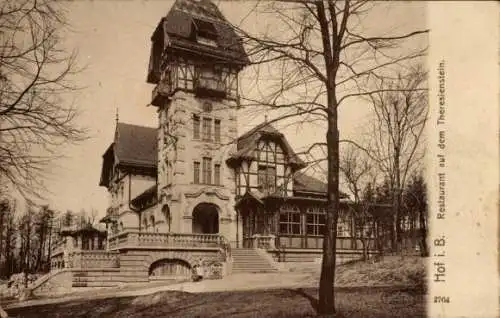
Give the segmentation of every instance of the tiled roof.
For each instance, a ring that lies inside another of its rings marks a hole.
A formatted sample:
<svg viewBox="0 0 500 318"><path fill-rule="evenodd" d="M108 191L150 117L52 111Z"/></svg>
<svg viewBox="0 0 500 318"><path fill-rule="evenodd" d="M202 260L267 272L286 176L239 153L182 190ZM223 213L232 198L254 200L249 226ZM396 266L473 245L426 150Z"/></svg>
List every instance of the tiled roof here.
<svg viewBox="0 0 500 318"><path fill-rule="evenodd" d="M130 165L142 167L157 167L157 130L154 128L122 123L117 123L115 140L108 150L105 155L110 151L114 151L119 163L123 165ZM277 137L281 141L286 153L295 164L298 169L302 168L306 165L295 154L283 135L268 123L264 123L255 127L240 137L237 142L237 147L238 151L231 158L235 158L247 156L252 157L257 141L264 135ZM307 175L301 172L297 171L294 176L294 182L293 187L295 192L306 192L327 193L327 185L316 178ZM152 186L139 196L147 196L156 193L156 186ZM345 198L349 197L345 193L341 193L340 197ZM258 193L253 193L258 199L262 196Z"/></svg>
<svg viewBox="0 0 500 318"><path fill-rule="evenodd" d="M145 168L152 168L156 169L157 163L157 130L154 128L122 123L117 123L114 142L107 149L103 156L103 161L99 186L109 186L109 180L111 172L115 164Z"/></svg>
<svg viewBox="0 0 500 318"><path fill-rule="evenodd" d="M308 192L327 193L327 184L315 178L300 172L296 172L294 176L294 182L293 187L294 191L299 192ZM348 195L340 191L340 199L348 198Z"/></svg>
<svg viewBox="0 0 500 318"><path fill-rule="evenodd" d="M118 123L114 145L115 154L118 160L119 164L130 165L148 166L155 167L157 164L157 129L148 127L122 123Z"/></svg>
<svg viewBox="0 0 500 318"><path fill-rule="evenodd" d="M131 200L131 203L134 205L138 205L141 201L150 199L151 198L155 198L157 194L157 185L155 184L147 189L137 196Z"/></svg>
<svg viewBox="0 0 500 318"><path fill-rule="evenodd" d="M225 56L233 61L245 64L249 63L249 61L239 37L236 33L233 28L224 17L215 4L206 0L197 1L193 0L177 0L172 7L166 16L162 21L164 24L164 29L173 42L169 44L189 49L193 49L199 52L203 52L211 54L214 53L219 56ZM193 40L192 34L196 25L196 19L200 20L202 25L208 23L215 29L217 47L215 48L206 45L200 44Z"/></svg>

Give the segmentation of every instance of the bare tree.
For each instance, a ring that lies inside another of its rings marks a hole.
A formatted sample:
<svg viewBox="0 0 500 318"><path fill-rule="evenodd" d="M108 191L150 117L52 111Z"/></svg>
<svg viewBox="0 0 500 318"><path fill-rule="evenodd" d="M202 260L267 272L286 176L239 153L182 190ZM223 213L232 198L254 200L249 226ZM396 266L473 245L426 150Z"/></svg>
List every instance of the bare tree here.
<svg viewBox="0 0 500 318"><path fill-rule="evenodd" d="M403 190L407 182L408 177L422 162L425 149L422 145L423 134L428 112L428 102L426 84L426 72L418 65L406 72L402 72L394 79L382 79L378 82L379 92L370 95L375 117L370 134L371 138L368 151L378 167L388 181L392 195L393 217L391 232L393 250L399 251L400 247L401 221L401 203Z"/></svg>
<svg viewBox="0 0 500 318"><path fill-rule="evenodd" d="M8 180L25 196L31 196L43 189L43 178L46 168L53 159L60 155L60 146L82 140L86 134L85 130L76 125L77 111L71 96L77 88L72 82L72 77L80 70L76 65L75 52L66 52L61 39L67 26L61 4L54 0L5 0L0 3L0 169L0 176Z"/></svg>
<svg viewBox="0 0 500 318"><path fill-rule="evenodd" d="M325 139L311 145L310 150L316 147L324 147L328 184L326 226L323 247L323 255L319 291L318 314L335 314L334 297L334 288L336 245L336 229L339 207L339 149L338 108L350 101L373 95L381 91L389 91L400 88L382 88L366 89L373 79L387 78L390 69L403 67L409 62L422 56L425 52L425 48L401 50L401 45L407 40L426 33L426 30L415 30L407 33L395 34L394 30L377 34L370 34L363 26L363 21L379 3L368 1L328 1L266 2L258 1L250 14L257 13L265 16L259 21L274 21L272 26L268 25L266 31L253 34L242 29L238 30L242 37L253 62L255 98L242 98L242 107L258 106L279 111L279 115L268 122L298 118L301 123L322 123L326 130ZM265 87L260 87L259 82L264 83Z"/></svg>
<svg viewBox="0 0 500 318"><path fill-rule="evenodd" d="M373 168L373 163L363 151L351 144L347 144L343 150L340 159L339 167L342 179L354 198L354 205L350 206L350 211L354 217L355 227L354 239L359 238L362 244L363 256L363 260L368 260L368 238L375 234L375 220L370 211L373 203L367 198L363 197L365 193L363 193L367 188L376 183L376 173Z"/></svg>
<svg viewBox="0 0 500 318"><path fill-rule="evenodd" d="M410 218L411 222L411 226L410 230L414 231L419 234L418 236L420 248L421 256L425 257L429 255L429 250L426 239L427 239L428 225L428 214L427 197L426 184L423 176L422 171L417 171L410 179L403 192L403 197L402 199L405 211ZM420 226L416 228L415 224Z"/></svg>

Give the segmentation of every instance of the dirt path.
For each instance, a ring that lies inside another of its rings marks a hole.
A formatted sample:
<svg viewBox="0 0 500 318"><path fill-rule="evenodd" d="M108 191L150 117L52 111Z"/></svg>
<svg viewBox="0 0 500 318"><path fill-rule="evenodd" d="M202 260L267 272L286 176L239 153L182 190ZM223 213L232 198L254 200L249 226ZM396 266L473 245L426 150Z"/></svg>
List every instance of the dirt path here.
<svg viewBox="0 0 500 318"><path fill-rule="evenodd" d="M262 274L234 274L219 280L204 280L200 282L189 282L166 285L158 285L154 286L148 285L135 286L116 288L97 289L84 291L71 295L52 298L34 299L22 302L8 304L3 307L7 309L68 302L102 299L113 297L122 297L141 296L148 295L163 291L170 291L174 290L195 293L226 291L237 291L267 289L288 288L309 287L309 283L305 287L303 282L311 275L306 274L290 273L264 273Z"/></svg>

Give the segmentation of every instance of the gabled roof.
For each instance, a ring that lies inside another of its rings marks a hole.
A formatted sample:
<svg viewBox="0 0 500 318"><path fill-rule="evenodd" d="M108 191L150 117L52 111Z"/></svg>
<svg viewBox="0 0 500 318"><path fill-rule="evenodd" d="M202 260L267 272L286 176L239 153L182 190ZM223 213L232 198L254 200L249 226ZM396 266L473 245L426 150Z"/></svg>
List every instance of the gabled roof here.
<svg viewBox="0 0 500 318"><path fill-rule="evenodd" d="M260 139L264 136L274 138L282 146L289 163L297 169L304 168L306 165L295 153L283 134L281 133L270 124L266 122L258 125L238 138L237 141L237 151L228 159L228 163L239 161L241 159L256 159L254 152Z"/></svg>
<svg viewBox="0 0 500 318"><path fill-rule="evenodd" d="M71 236L80 234L81 233L89 233L96 232L100 234L104 234L107 232L104 230L102 230L95 227L92 224L88 223L80 226L64 228L61 231L61 235L65 235L63 236L69 235Z"/></svg>
<svg viewBox="0 0 500 318"><path fill-rule="evenodd" d="M157 164L157 129L153 128L123 123L117 123L115 134L114 141L107 149L103 156L103 163L101 173L101 177L99 185L104 186L108 186L109 174L114 165L151 168L156 168Z"/></svg>
<svg viewBox="0 0 500 318"><path fill-rule="evenodd" d="M173 47L211 54L218 56L225 57L232 62L237 63L248 64L249 61L240 39L229 22L225 18L220 11L217 6L210 1L206 0L197 1L193 0L176 0L169 12L162 20L163 28L164 32L168 35L170 44ZM193 33L199 31L213 33L218 47L212 47L199 43L193 37Z"/></svg>
<svg viewBox="0 0 500 318"><path fill-rule="evenodd" d="M156 166L157 164L157 129L154 128L122 123L118 123L117 126L114 144L114 150L119 164L125 165Z"/></svg>

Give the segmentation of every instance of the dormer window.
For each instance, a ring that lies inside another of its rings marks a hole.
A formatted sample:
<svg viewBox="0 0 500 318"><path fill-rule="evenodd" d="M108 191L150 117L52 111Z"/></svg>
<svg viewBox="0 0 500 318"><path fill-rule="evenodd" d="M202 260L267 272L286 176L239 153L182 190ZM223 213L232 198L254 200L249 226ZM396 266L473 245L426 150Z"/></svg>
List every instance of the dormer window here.
<svg viewBox="0 0 500 318"><path fill-rule="evenodd" d="M198 19L193 19L193 23L196 34L196 40L198 43L214 47L217 47L217 31L214 25L210 22Z"/></svg>

